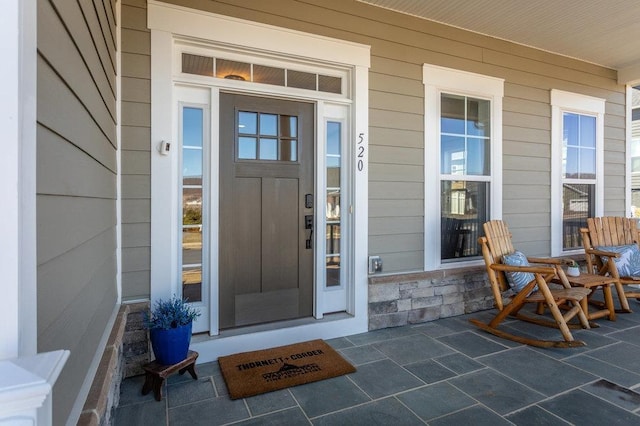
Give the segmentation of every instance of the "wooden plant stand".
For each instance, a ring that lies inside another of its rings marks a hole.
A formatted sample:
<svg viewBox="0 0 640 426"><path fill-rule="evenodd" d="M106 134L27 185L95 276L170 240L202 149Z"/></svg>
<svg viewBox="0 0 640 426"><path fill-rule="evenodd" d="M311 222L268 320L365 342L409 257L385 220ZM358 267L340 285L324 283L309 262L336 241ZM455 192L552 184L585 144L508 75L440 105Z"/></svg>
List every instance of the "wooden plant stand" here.
<svg viewBox="0 0 640 426"><path fill-rule="evenodd" d="M195 371L195 363L199 354L197 352L189 350L186 359L176 364L170 365L163 365L155 361L149 363L144 365L143 369L145 372L145 382L142 389L142 394L145 395L153 390L156 401L162 401L161 389L164 379L176 371L181 375L188 371L193 379L197 381L197 375Z"/></svg>

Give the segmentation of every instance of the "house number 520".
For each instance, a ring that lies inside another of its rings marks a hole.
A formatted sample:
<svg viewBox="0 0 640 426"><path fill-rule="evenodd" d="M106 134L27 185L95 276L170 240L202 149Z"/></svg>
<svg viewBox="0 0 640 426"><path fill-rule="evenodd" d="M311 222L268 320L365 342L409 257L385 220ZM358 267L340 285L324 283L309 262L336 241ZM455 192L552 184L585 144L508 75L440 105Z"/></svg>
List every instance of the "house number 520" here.
<svg viewBox="0 0 640 426"><path fill-rule="evenodd" d="M364 139L364 133L359 133L358 137L357 148L357 167L358 171L363 171L364 167L365 147L364 143L363 145Z"/></svg>

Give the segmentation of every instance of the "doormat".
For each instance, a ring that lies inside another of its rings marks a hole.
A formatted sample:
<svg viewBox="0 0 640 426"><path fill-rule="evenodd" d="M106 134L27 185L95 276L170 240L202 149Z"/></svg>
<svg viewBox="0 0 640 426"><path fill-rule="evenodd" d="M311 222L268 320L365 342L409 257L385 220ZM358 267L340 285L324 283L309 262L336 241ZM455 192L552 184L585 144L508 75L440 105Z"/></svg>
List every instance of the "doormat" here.
<svg viewBox="0 0 640 426"><path fill-rule="evenodd" d="M354 372L357 370L323 340L314 340L296 344L220 357L218 362L229 391L231 399L238 399L302 384L322 380Z"/></svg>

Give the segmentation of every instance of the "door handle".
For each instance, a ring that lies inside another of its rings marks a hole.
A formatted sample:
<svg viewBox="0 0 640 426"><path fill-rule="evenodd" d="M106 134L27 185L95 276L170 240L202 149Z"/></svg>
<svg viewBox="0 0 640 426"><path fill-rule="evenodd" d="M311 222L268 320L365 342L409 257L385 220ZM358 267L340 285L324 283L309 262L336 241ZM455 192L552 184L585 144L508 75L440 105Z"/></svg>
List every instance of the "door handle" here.
<svg viewBox="0 0 640 426"><path fill-rule="evenodd" d="M313 235L313 225L314 219L313 215L305 215L304 220L305 218L305 229L311 230L310 231L309 236L305 243L306 245L306 249L312 249L313 247L312 239Z"/></svg>

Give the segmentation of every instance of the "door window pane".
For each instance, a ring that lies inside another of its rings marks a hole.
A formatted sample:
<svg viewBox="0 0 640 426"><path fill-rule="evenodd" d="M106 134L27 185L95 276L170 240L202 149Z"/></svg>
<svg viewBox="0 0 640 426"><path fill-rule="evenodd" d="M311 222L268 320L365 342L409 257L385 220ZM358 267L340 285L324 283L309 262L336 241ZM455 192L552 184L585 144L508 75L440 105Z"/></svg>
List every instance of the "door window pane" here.
<svg viewBox="0 0 640 426"><path fill-rule="evenodd" d="M297 161L297 140L284 140L281 144L281 151L280 160L285 161Z"/></svg>
<svg viewBox="0 0 640 426"><path fill-rule="evenodd" d="M250 134L255 135L257 132L257 114L252 112L238 112L238 132L242 134Z"/></svg>
<svg viewBox="0 0 640 426"><path fill-rule="evenodd" d="M298 152L297 129L298 121L296 116L251 112L243 111L238 113L237 159L244 160L277 161L294 162L298 161Z"/></svg>
<svg viewBox="0 0 640 426"><path fill-rule="evenodd" d="M257 143L256 138L244 137L240 137L238 147L238 159L257 159Z"/></svg>
<svg viewBox="0 0 640 426"><path fill-rule="evenodd" d="M277 119L278 115L268 114L260 114L260 135L267 136L278 136Z"/></svg>
<svg viewBox="0 0 640 426"><path fill-rule="evenodd" d="M281 136L294 138L297 137L297 117L293 116L281 115L280 118L280 132Z"/></svg>
<svg viewBox="0 0 640 426"><path fill-rule="evenodd" d="M275 139L268 139L260 138L260 160L278 160L277 140Z"/></svg>

